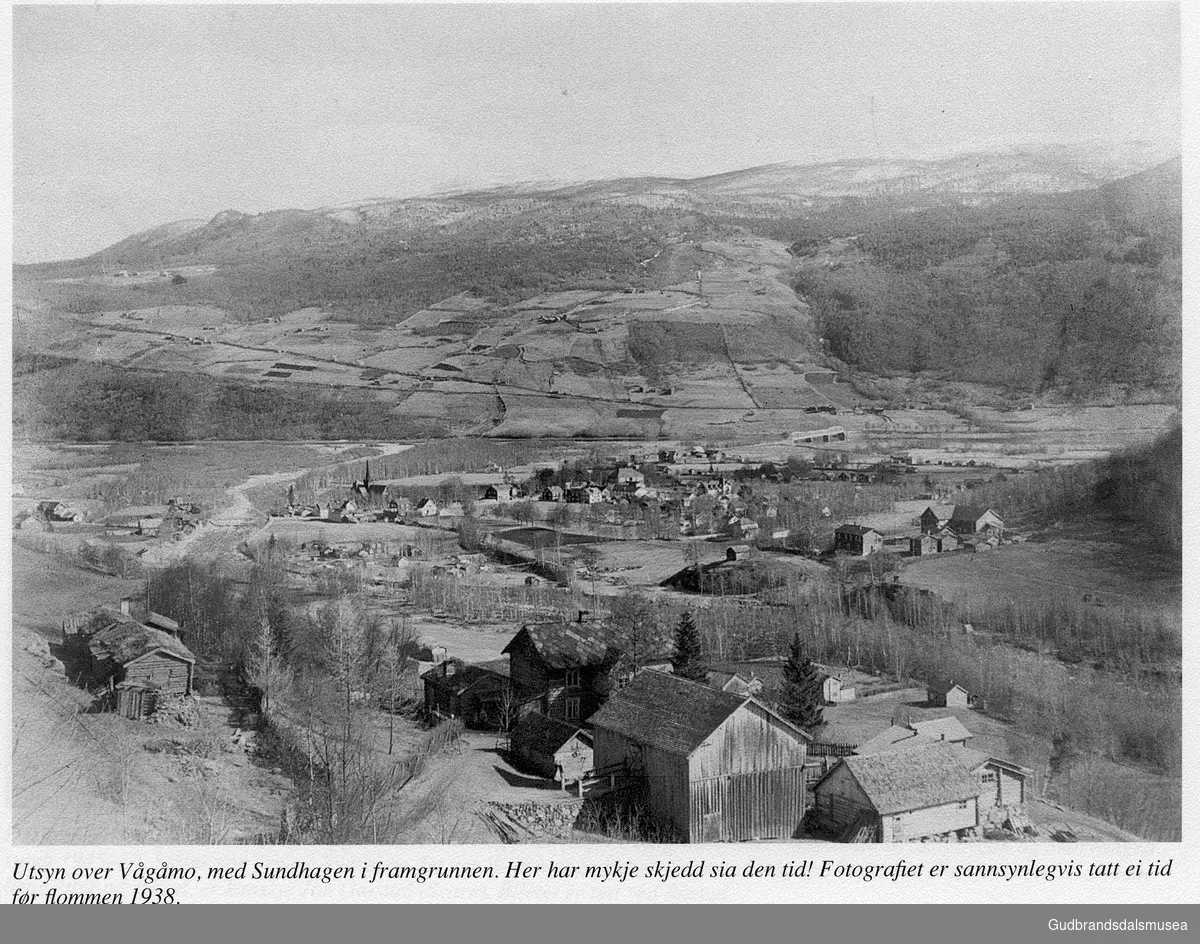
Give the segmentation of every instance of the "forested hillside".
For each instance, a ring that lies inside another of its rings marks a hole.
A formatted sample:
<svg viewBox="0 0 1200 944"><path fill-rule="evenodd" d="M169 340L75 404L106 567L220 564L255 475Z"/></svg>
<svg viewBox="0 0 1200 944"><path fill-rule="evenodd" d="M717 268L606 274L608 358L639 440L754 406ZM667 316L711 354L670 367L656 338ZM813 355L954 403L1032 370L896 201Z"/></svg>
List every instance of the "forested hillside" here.
<svg viewBox="0 0 1200 944"><path fill-rule="evenodd" d="M864 371L882 375L926 372L948 379L979 382L1038 392L1057 390L1080 399L1115 388L1131 392L1152 391L1178 398L1181 366L1181 174L1178 160L1095 190L1061 195L1008 197L986 205L946 205L902 213L854 201L804 222L792 247L805 265L795 287L811 302L831 355ZM828 240L839 236L847 239L831 255Z"/></svg>
<svg viewBox="0 0 1200 944"><path fill-rule="evenodd" d="M695 278L697 244L749 232L791 245L796 264L795 289L809 302L832 366L846 365L866 376L910 376L993 385L1012 392L1078 399L1178 399L1181 367L1181 160L1109 182L1080 157L976 156L951 161L848 163L799 168L781 165L690 181L647 178L538 191L507 189L419 200L382 201L311 211L280 211L255 215L224 211L206 223L191 221L151 229L81 261L16 268L17 304L83 314L164 305L214 305L249 323L316 306L342 321L367 326L394 325L437 302L464 292L500 306L562 288L661 288ZM184 277L137 281L112 277L119 270L163 271L190 265L206 269ZM655 365L652 332L637 339L636 359ZM713 333L704 356L726 356L720 334Z"/></svg>

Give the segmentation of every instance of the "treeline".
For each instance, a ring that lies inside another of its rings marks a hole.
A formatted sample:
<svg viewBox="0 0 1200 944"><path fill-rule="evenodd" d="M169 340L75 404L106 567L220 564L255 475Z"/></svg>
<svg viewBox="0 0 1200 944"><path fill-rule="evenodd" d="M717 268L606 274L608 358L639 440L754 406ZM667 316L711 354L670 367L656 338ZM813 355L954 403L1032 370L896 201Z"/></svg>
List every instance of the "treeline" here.
<svg viewBox="0 0 1200 944"><path fill-rule="evenodd" d="M1182 425L1178 425L1149 448L1127 450L1098 463L1098 479L1094 494L1098 504L1126 523L1153 535L1161 550L1178 555L1182 553L1183 487Z"/></svg>
<svg viewBox="0 0 1200 944"><path fill-rule="evenodd" d="M870 262L802 274L793 285L808 300L831 355L865 371L882 375L928 372L947 379L988 383L1021 391L1059 390L1080 398L1114 388L1178 394L1182 365L1181 290L1177 261L1154 269L1092 258L1024 268L969 260L959 267L916 271Z"/></svg>
<svg viewBox="0 0 1200 944"><path fill-rule="evenodd" d="M297 785L279 840L296 843L395 842L402 820L397 802L400 793L419 773L428 755L439 750L456 729L452 725L402 757L388 758L396 747L386 733L382 742L368 707L385 708L389 717L404 706L402 675L408 656L422 655L415 633L403 620L383 620L369 611L363 599L343 594L331 596L311 609L295 606L289 595L283 549L273 542L261 550L246 579L237 580L215 563L187 561L154 574L147 582L148 605L181 621L188 627L188 643L199 655L236 662L243 677L259 692L269 740L282 752Z"/></svg>
<svg viewBox="0 0 1200 944"><path fill-rule="evenodd" d="M14 361L13 402L13 428L15 436L36 439L75 441L171 442L210 439L405 439L447 435L447 429L435 420L399 418L370 398L313 389L255 386L191 374L128 371L110 366L18 353Z"/></svg>

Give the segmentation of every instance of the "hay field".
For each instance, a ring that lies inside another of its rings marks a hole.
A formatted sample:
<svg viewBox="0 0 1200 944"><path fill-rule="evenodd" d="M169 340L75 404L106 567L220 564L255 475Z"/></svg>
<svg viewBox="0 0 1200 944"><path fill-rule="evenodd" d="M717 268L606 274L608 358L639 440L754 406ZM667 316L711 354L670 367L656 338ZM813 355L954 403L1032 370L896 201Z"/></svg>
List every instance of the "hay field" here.
<svg viewBox="0 0 1200 944"><path fill-rule="evenodd" d="M1177 562L1127 545L1067 538L1005 546L985 553L941 555L915 559L904 567L901 576L903 584L932 591L943 597L961 603L1039 599L1051 604L1065 599L1080 603L1089 602L1111 608L1130 607L1153 611L1172 621L1181 621L1182 577Z"/></svg>

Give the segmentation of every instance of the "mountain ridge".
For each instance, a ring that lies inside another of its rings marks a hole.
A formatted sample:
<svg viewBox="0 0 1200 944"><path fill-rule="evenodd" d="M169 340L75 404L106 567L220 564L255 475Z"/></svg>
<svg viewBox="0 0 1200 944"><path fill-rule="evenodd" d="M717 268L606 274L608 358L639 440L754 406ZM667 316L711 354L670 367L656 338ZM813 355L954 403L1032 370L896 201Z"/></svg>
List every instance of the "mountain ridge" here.
<svg viewBox="0 0 1200 944"><path fill-rule="evenodd" d="M555 184L541 190L538 181L402 198L376 197L308 209L282 208L251 214L227 208L206 221L184 220L168 222L133 234L79 260L144 263L169 260L153 253L169 253L176 242L181 255L192 248L187 241L199 231L271 226L285 221L314 227L326 219L341 225L377 227L434 225L459 219L481 204L491 204L497 212L520 211L522 202L576 200L631 204L678 211L731 210L731 204L787 204L861 197L921 198L992 197L1028 192L1048 194L1093 189L1155 165L1144 163L1157 149L1148 145L1130 155L1118 152L1099 155L1045 147L996 152L976 151L934 159L896 158L859 158L812 163L776 162L696 177L638 176Z"/></svg>

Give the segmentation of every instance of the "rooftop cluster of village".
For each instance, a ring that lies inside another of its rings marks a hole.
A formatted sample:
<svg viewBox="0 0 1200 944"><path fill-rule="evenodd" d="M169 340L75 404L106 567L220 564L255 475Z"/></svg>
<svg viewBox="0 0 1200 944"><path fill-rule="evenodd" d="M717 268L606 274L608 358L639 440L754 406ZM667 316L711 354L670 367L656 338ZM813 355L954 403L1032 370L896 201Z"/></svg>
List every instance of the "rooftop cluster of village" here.
<svg viewBox="0 0 1200 944"><path fill-rule="evenodd" d="M1078 819L1058 818L1044 792L1049 769L1043 748L1021 740L995 706L1006 694L970 664L1001 635L909 577L953 565L989 564L1035 548L1019 511L1007 521L996 498L1036 477L987 463L845 453L832 441L815 448L784 443L774 459L704 445L660 444L652 452L574 447L525 452L510 465L427 473L377 450L296 475L266 475L234 510L188 496L96 514L94 503L40 500L17 526L40 540L82 536L80 561L96 571L148 580L144 597L68 619L58 654L68 678L128 723L199 724L205 697L237 704L239 731L268 725L302 754L315 738L302 692L342 686L344 705L382 756L435 737L462 739L487 761L425 759L455 771L459 809L479 810L493 837L508 841L575 838L597 830L603 804L625 804L612 820L638 823L636 838L658 841L812 840L845 842L1087 839ZM358 670L334 665L342 618L372 635ZM922 653L895 638L903 621L943 644ZM233 601L216 615L210 607L215 593ZM931 654L940 647L962 651L957 661Z"/></svg>

